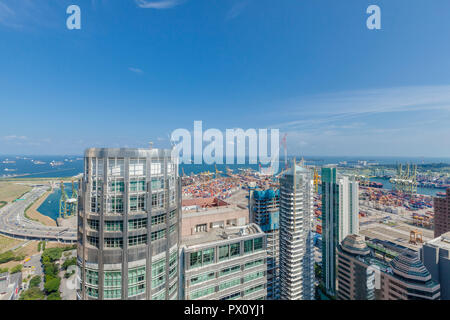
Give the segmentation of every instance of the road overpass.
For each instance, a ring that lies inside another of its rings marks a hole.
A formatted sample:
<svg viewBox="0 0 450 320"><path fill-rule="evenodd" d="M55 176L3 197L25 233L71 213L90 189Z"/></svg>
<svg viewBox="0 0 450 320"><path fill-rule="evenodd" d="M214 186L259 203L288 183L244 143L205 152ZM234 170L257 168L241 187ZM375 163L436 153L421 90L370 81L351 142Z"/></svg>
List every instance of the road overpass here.
<svg viewBox="0 0 450 320"><path fill-rule="evenodd" d="M24 213L27 208L46 193L48 186L36 186L22 197L21 200L10 203L0 209L0 234L13 238L27 240L31 240L48 241L64 243L76 243L76 229L74 228L46 226L36 221L26 218Z"/></svg>

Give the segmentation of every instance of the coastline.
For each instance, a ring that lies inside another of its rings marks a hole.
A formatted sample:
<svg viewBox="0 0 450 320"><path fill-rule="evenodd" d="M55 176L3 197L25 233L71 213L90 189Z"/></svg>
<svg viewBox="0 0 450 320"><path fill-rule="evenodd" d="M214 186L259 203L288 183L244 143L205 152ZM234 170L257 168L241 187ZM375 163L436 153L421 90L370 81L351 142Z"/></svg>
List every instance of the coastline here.
<svg viewBox="0 0 450 320"><path fill-rule="evenodd" d="M53 191L52 187L51 190L46 192L46 193L39 198L36 202L35 201L27 211L26 209L26 214L29 218L37 221L47 226L57 226L56 221L49 217L44 215L37 210L39 207L47 198Z"/></svg>

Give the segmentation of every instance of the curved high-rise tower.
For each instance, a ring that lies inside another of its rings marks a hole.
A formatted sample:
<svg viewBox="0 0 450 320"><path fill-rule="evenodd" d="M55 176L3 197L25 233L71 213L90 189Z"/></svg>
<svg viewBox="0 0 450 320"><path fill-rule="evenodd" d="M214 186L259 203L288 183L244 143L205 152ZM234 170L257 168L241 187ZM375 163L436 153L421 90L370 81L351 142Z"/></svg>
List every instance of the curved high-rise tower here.
<svg viewBox="0 0 450 320"><path fill-rule="evenodd" d="M280 272L280 295L282 300L314 300L314 263L313 240L311 231L313 218L313 178L310 170L302 166L298 165L294 162L292 167L283 174L280 178L280 206L279 210L280 242L279 266Z"/></svg>
<svg viewBox="0 0 450 320"><path fill-rule="evenodd" d="M79 299L178 299L178 260L180 191L177 160L171 158L171 150L151 149L100 149L92 148L85 151L85 172L80 182L78 226L78 247L79 287L76 292Z"/></svg>

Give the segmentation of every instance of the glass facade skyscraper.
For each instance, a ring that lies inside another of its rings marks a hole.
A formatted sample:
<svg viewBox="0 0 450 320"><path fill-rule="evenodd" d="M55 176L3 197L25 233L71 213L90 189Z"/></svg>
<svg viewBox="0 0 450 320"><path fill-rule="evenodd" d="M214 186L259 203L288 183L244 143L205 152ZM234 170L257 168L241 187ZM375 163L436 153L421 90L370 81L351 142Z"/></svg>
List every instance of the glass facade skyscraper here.
<svg viewBox="0 0 450 320"><path fill-rule="evenodd" d="M88 149L85 153L85 166L84 175L80 182L80 194L78 224L78 247L79 287L76 292L79 299L178 299L178 263L180 188L177 159L172 159L171 150L149 149Z"/></svg>

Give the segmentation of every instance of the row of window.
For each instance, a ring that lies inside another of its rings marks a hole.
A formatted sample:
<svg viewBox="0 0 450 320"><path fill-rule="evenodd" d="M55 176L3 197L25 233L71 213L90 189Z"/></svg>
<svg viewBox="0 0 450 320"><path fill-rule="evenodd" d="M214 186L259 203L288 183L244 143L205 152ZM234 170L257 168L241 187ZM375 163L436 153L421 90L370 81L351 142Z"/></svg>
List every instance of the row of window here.
<svg viewBox="0 0 450 320"><path fill-rule="evenodd" d="M124 177L124 170L124 158L108 158L108 168L107 172L108 176ZM146 176L146 159L130 159L129 164L129 176ZM91 169L91 176L103 176L104 172L104 158L91 158L89 163L87 162L86 174L89 175ZM162 169L164 162L151 162L150 171L152 175L159 175L163 173ZM169 162L167 165L167 173L172 174L175 168L175 164Z"/></svg>
<svg viewBox="0 0 450 320"><path fill-rule="evenodd" d="M118 195L114 194L112 195L108 195L107 204L107 210L109 213L122 214L124 211L124 202L123 195ZM146 211L147 205L146 194L140 194L136 195L129 195L129 212L137 212ZM158 209L165 207L166 194L162 192L152 194L152 209ZM100 211L100 198L95 194L91 194L91 212L95 213ZM174 206L175 202L175 191L170 189L169 196L169 204Z"/></svg>
<svg viewBox="0 0 450 320"><path fill-rule="evenodd" d="M144 228L147 228L147 218L141 218L139 219L133 219L128 221L128 230L136 230ZM123 221L105 221L105 227L106 231L123 231ZM151 217L152 226L163 224L166 222L166 214L162 214L155 216ZM87 222L89 227L94 230L99 231L99 220L88 219ZM169 213L169 219L171 219L176 215L176 211L174 210ZM174 228L175 224L170 227Z"/></svg>
<svg viewBox="0 0 450 320"><path fill-rule="evenodd" d="M190 253L189 267L194 268L202 266L207 265L214 262L215 252L215 248L210 248ZM241 242L219 246L218 251L218 260L219 262L233 258L241 255ZM261 250L263 249L263 237L257 238L244 241L244 254L246 254Z"/></svg>
<svg viewBox="0 0 450 320"><path fill-rule="evenodd" d="M141 267L130 268L128 271L128 296L130 297L145 292L146 282L146 266L139 266ZM121 298L121 288L122 275L121 271L116 270L112 271L105 271L104 276L104 285L105 289L104 294L104 299L117 299ZM166 261L164 258L157 261L152 264L152 288L155 289L165 284L165 271ZM86 272L86 283L92 286L98 286L98 272L93 270L87 269ZM169 261L169 265L171 269L169 272L169 278L170 274L177 270L177 252L175 251L170 256ZM88 296L98 297L98 289L96 288L86 287ZM165 292L163 291L155 296L154 299L165 298ZM169 289L169 294L172 294L177 288L175 282Z"/></svg>
<svg viewBox="0 0 450 320"><path fill-rule="evenodd" d="M215 272L206 272L208 273L201 274L191 278L190 281L191 285L193 285L207 281L215 278ZM221 269L218 274L218 277L222 277L231 274L236 273L241 271L241 267L242 266L238 265L233 266ZM264 264L264 259L259 259L261 260L257 260L249 262L244 265L244 270ZM250 281L259 277L263 277L265 273L261 271L259 272L253 273L244 277L244 282Z"/></svg>
<svg viewBox="0 0 450 320"><path fill-rule="evenodd" d="M147 234L142 234L144 235L130 236L128 238L128 246L135 246L143 244L147 244ZM119 248L123 247L123 238L104 238L105 248ZM157 231L151 233L151 241L154 241L166 238L166 228L161 230ZM88 244L98 248L99 246L99 241L98 237L87 236L87 240ZM176 227L172 226L169 228L169 232L173 233L176 229Z"/></svg>
<svg viewBox="0 0 450 320"><path fill-rule="evenodd" d="M108 180L108 193L123 193L125 190L125 183L123 178L117 178L113 177ZM140 192L147 192L146 184L146 180L142 179L135 179L131 178L129 182L129 193ZM166 186L164 178L152 178L150 184L151 182L151 191L157 191L165 188L164 187ZM91 186L91 191L95 194L99 193L102 189L103 179L93 178ZM175 180L173 177L169 177L168 181L169 181L168 185L169 189L173 189Z"/></svg>
<svg viewBox="0 0 450 320"><path fill-rule="evenodd" d="M210 286L212 287L202 288L194 291L190 293L189 298L192 300L196 299L215 293L215 286ZM236 286L240 286L240 280L241 279L238 278L222 283L219 286L219 290L226 289ZM264 284L260 284L260 285L249 288L244 291L244 296L265 289L265 285ZM221 300L228 299L235 299L241 295L240 292L239 293L235 293L231 295L221 299Z"/></svg>

